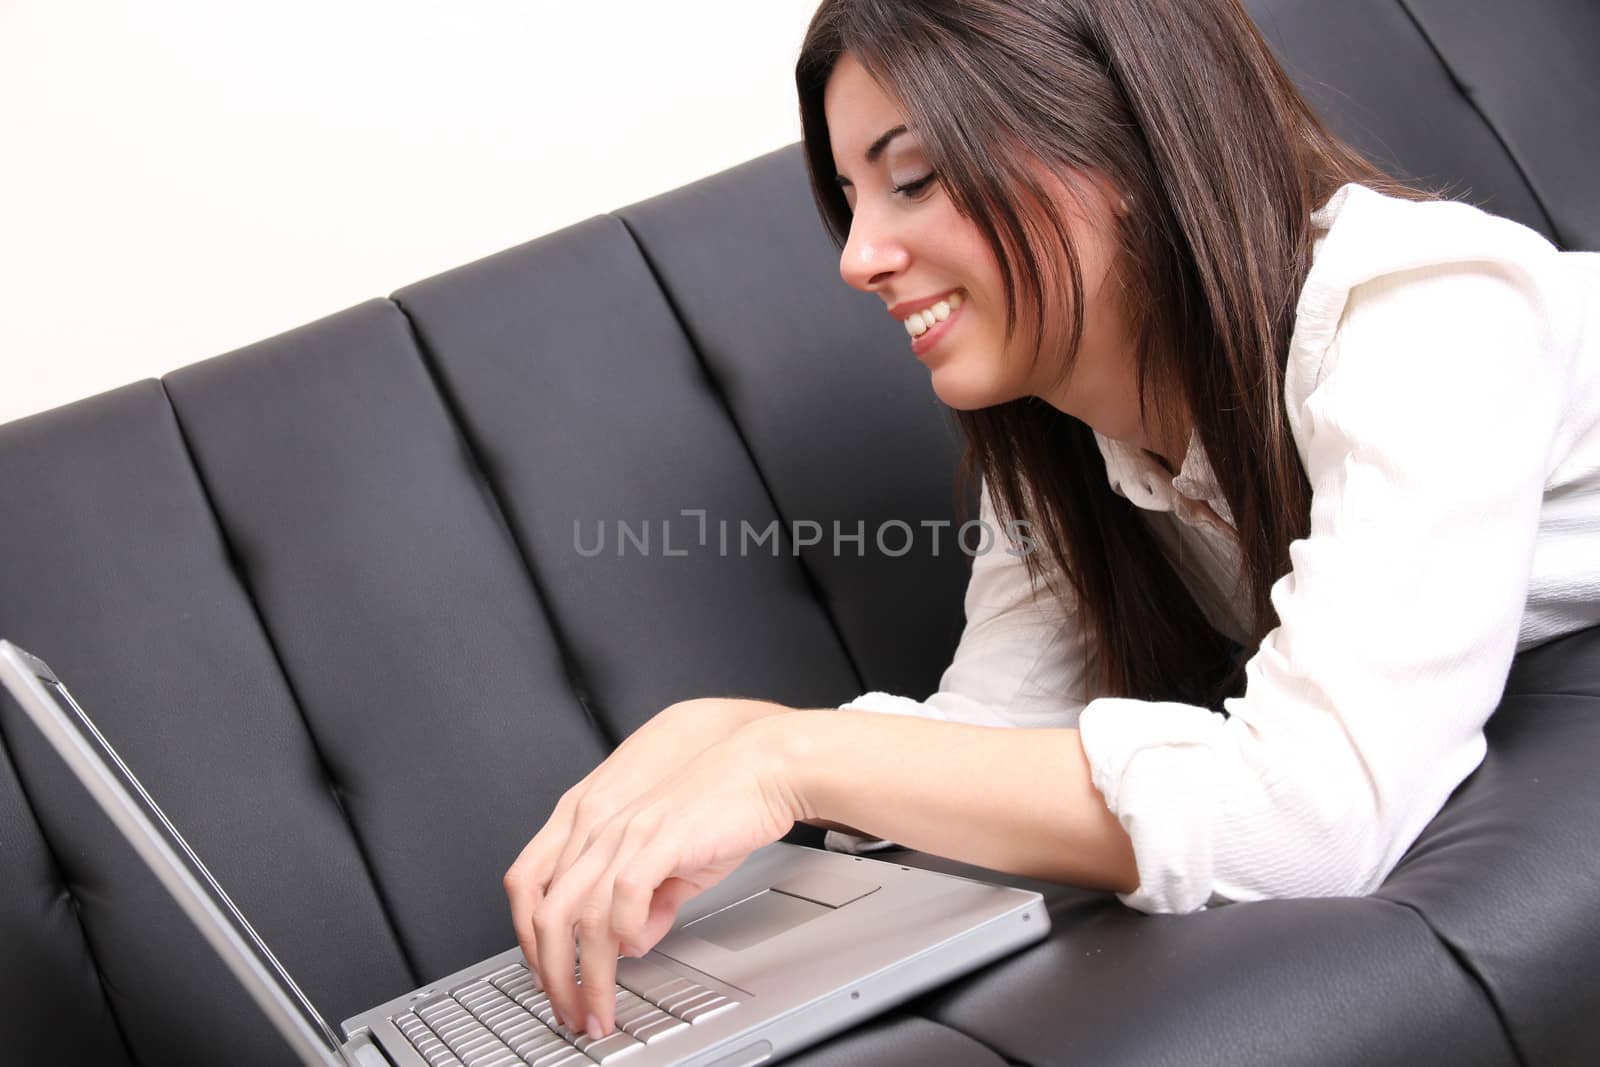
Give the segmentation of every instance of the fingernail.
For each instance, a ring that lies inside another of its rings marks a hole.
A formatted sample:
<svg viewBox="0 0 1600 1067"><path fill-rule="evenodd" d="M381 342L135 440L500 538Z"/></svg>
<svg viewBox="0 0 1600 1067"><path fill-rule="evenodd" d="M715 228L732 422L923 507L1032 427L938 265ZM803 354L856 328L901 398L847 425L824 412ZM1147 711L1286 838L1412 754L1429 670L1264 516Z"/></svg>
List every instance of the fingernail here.
<svg viewBox="0 0 1600 1067"><path fill-rule="evenodd" d="M599 1040L603 1035L601 1023L595 1015L591 1013L587 1017L586 1024L586 1031L589 1037L595 1040Z"/></svg>

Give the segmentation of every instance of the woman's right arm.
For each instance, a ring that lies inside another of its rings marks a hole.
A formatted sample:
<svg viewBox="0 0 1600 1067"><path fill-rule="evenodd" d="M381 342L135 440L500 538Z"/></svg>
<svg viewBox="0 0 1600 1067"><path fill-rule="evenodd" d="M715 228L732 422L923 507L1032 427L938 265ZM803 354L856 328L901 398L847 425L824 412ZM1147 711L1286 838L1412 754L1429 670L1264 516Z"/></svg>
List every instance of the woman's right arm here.
<svg viewBox="0 0 1600 1067"><path fill-rule="evenodd" d="M982 725L1037 728L1073 726L1088 697L1089 646L1073 605L1067 607L1044 589L1035 590L1028 575L1020 543L1009 542L998 520L985 482L980 488L979 517L994 534L990 550L975 556L964 602L966 624L952 662L942 675L939 690L923 702L874 690L839 706L843 709L886 714L899 714ZM886 842L856 829L818 820L810 823L838 833L828 839L828 846L840 852L883 848Z"/></svg>

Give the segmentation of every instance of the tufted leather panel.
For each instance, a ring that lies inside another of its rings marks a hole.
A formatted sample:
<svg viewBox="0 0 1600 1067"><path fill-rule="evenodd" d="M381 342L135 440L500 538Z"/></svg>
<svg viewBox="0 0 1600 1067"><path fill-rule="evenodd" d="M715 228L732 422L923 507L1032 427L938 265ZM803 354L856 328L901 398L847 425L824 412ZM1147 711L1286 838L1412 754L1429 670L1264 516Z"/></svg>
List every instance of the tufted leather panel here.
<svg viewBox="0 0 1600 1067"><path fill-rule="evenodd" d="M1550 222L1556 243L1568 249L1600 251L1600 199L1595 193L1600 167L1600 138L1594 135L1600 120L1600 83L1593 75L1600 66L1600 4L1590 0L1540 0L1536 3L1508 3L1503 0L1403 0L1402 4L1439 53L1460 91L1470 100L1521 173Z"/></svg>
<svg viewBox="0 0 1600 1067"><path fill-rule="evenodd" d="M1091 1064L1188 1067L1342 1067L1351 1063L1501 1065L1517 1062L1486 995L1419 918L1405 908L1375 898L1269 901L1225 906L1188 916L1148 916L1129 911L1107 895L989 871L909 850L879 854L910 865L1037 890L1045 895L1054 925L1049 940L908 1003L903 1010L926 1015L975 1038L1013 1061L1035 1066Z"/></svg>
<svg viewBox="0 0 1600 1067"><path fill-rule="evenodd" d="M388 301L374 300L217 360L170 375L168 388L239 569L383 896L398 938L421 979L436 977L504 949L511 939L499 877L563 792L604 756L605 747L572 691L554 635L507 528L426 373L403 315ZM406 989L361 982L371 1003Z"/></svg>
<svg viewBox="0 0 1600 1067"><path fill-rule="evenodd" d="M147 381L0 428L0 498L11 503L0 534L0 633L47 658L312 996L330 1011L368 1005L377 993L412 981L359 843L343 813L248 589L229 556L161 385ZM279 1040L173 902L8 698L1 700L4 742L59 870L51 877L39 868L37 843L32 864L1 869L0 907L14 917L49 914L52 899L65 934L53 958L5 954L6 983L23 994L0 1014L0 1034L25 1049L54 1050L59 1039L92 1049L109 1044L104 1005L50 999L69 990L60 979L35 985L32 971L78 973L71 990L85 991L83 950L63 912L75 907L115 1018L137 1063L282 1063ZM224 1052L222 1035L230 1030L251 1053ZM32 830L8 819L2 839ZM211 1017L215 1027L196 1028L191 1012ZM36 1063L60 1062L41 1051Z"/></svg>
<svg viewBox="0 0 1600 1067"><path fill-rule="evenodd" d="M801 549L801 559L860 673L860 688L827 701L836 704L868 689L924 695L935 691L960 637L963 594L980 535L974 526L962 551L956 527L921 526L922 522L954 522L960 514L951 476L961 455L954 420L932 390L926 369L911 353L905 331L886 314L881 298L846 287L838 272L839 254L812 213L777 208L810 203L809 185L795 146L617 212L635 238L712 377L782 516L815 521L824 532L822 543ZM865 458L901 473L894 479L872 478ZM706 241L702 235L720 232L740 235L738 240ZM964 500L969 519L978 514L975 491ZM864 537L833 546L833 531Z"/></svg>
<svg viewBox="0 0 1600 1067"><path fill-rule="evenodd" d="M1467 98L1463 97L1433 45L1396 0L1245 0L1246 7L1309 103L1317 110L1332 129L1395 176L1414 180L1527 225L1554 239L1551 223L1491 127Z"/></svg>
<svg viewBox="0 0 1600 1067"><path fill-rule="evenodd" d="M1414 908L1487 993L1525 1063L1600 1063L1600 1031L1592 1024L1600 983L1600 926L1600 779L1593 771L1600 749L1600 628L1590 628L1518 655L1502 703L1486 727L1489 749L1484 761L1424 832L1376 896Z"/></svg>
<svg viewBox="0 0 1600 1067"><path fill-rule="evenodd" d="M115 1018L103 992L97 963L90 951L80 916L78 899L63 880L63 874L40 831L7 752L0 752L0 871L4 872L5 893L0 898L0 942L13 963L0 968L0 1000L11 1006L74 1003L71 1027L55 1027L37 1011L11 1011L0 1014L0 1043L20 1062L46 1062L49 1058L114 1065L131 1064Z"/></svg>
<svg viewBox="0 0 1600 1067"><path fill-rule="evenodd" d="M667 704L694 696L729 695L812 704L853 689L854 679L826 612L817 604L787 541L739 548L740 520L762 534L778 516L717 394L629 237L616 218L602 217L397 292L394 297L412 318L443 388L491 478L519 544L559 625L574 668L608 737L619 740ZM706 510L707 542L700 544L698 520L681 511ZM729 520L726 554L718 523Z"/></svg>

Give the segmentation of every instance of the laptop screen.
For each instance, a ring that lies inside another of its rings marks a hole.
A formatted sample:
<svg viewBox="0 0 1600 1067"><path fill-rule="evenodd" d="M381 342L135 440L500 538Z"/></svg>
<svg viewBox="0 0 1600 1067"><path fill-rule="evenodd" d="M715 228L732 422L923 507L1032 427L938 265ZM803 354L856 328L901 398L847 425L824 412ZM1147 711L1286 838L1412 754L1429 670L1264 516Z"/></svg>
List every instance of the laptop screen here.
<svg viewBox="0 0 1600 1067"><path fill-rule="evenodd" d="M331 1028L290 977L224 890L63 684L43 662L7 642L0 642L0 679L73 770L272 1019L296 1047L305 1053L304 1040L310 1036L338 1062L340 1043ZM302 1025L286 1029L285 1009L293 1013ZM277 995L259 985L265 980L275 986ZM254 958L255 967L240 957L241 950ZM41 690L49 699L38 698Z"/></svg>

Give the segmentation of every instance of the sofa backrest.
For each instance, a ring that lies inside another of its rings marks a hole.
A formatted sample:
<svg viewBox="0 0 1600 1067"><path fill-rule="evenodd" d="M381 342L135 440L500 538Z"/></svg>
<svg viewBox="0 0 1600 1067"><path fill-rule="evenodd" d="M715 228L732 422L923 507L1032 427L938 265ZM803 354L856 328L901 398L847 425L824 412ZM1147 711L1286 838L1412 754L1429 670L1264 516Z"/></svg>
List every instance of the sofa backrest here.
<svg viewBox="0 0 1600 1067"><path fill-rule="evenodd" d="M506 251L176 373L0 427L0 633L52 663L324 1012L336 1019L511 944L499 875L567 788L660 707L691 695L735 695L830 706L871 687L920 696L932 691L957 642L969 559L944 523L959 518L950 478L960 449L952 424L877 299L846 289L812 206L794 145L695 184ZM20 1062L282 1063L283 1047L156 883L6 700L0 706L0 1045ZM1458 87L1479 37L1452 46L1454 3L1253 3L1267 33L1322 84L1320 104L1371 132L1422 178L1462 178L1497 208L1573 245L1600 247L1594 216L1521 100L1468 107ZM891 519L909 523L911 551L874 536ZM1535 83L1552 76L1534 51L1518 73ZM1387 78L1405 90L1361 101Z"/></svg>
<svg viewBox="0 0 1600 1067"><path fill-rule="evenodd" d="M1449 187L1452 196L1528 225L1567 250L1600 250L1600 197L1595 196L1595 175L1600 172L1600 80L1593 75L1600 32L1600 5L1590 0L1536 0L1527 4L1498 0L1245 0L1245 6L1302 92L1335 131L1395 175Z"/></svg>

